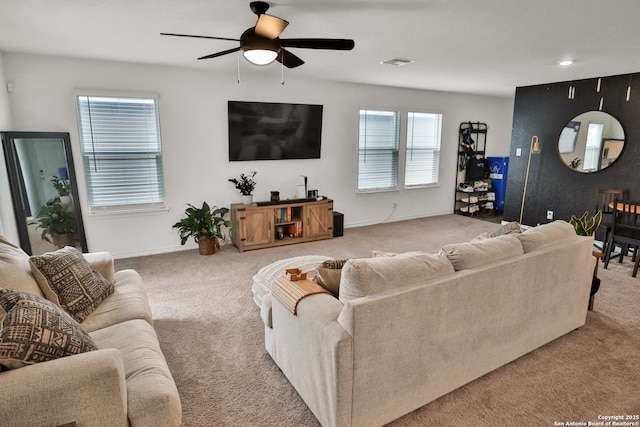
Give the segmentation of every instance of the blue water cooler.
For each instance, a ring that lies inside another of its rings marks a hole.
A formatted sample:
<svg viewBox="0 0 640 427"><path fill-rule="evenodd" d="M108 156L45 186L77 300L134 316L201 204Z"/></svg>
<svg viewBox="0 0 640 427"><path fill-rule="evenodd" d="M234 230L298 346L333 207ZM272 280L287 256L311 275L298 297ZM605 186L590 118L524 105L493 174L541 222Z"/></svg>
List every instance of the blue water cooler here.
<svg viewBox="0 0 640 427"><path fill-rule="evenodd" d="M504 211L504 207L506 192L507 177L508 169L509 157L486 157L489 164L490 172L490 178L492 182L492 187L495 193L495 199L494 206L496 211Z"/></svg>

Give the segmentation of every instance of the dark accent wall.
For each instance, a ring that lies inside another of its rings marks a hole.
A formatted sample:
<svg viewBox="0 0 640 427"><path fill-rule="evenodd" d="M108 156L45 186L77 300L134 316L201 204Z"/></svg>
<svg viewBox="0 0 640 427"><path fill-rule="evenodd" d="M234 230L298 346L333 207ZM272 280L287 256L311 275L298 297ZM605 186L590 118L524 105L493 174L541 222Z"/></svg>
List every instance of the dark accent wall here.
<svg viewBox="0 0 640 427"><path fill-rule="evenodd" d="M537 135L542 146L541 153L532 155L522 224L529 225L551 222L545 218L548 210L554 211L554 219L569 220L572 214L581 214L588 209L593 215L595 208L595 189L600 188L627 188L632 199L640 200L640 179L634 175L640 172L640 74L601 77L601 92L596 91L598 78L516 88L509 168L504 215L504 221L519 221L529 151L532 136ZM582 173L571 170L560 159L557 146L559 136L566 123L581 113L598 110L601 96L603 100L602 111L610 114L619 120L625 132L625 146L617 161L604 170L593 173ZM575 86L575 99L568 99L570 85ZM632 86L630 100L626 101L627 86ZM516 157L516 148L522 148L522 156Z"/></svg>

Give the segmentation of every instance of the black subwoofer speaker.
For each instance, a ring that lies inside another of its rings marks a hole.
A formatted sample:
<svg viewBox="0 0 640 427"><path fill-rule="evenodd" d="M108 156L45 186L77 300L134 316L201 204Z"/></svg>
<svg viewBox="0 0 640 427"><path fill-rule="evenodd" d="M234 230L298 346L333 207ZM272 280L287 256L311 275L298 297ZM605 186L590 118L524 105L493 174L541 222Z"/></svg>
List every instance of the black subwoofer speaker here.
<svg viewBox="0 0 640 427"><path fill-rule="evenodd" d="M341 212L334 211L333 214L333 237L338 237L343 236L344 230L344 216Z"/></svg>

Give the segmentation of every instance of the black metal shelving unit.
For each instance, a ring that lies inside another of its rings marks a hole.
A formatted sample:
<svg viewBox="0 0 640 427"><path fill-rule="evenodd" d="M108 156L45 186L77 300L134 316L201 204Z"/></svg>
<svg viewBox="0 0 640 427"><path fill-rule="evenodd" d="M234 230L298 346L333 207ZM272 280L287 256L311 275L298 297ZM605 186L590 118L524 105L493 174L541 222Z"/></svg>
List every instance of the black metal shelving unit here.
<svg viewBox="0 0 640 427"><path fill-rule="evenodd" d="M491 216L495 214L494 205L495 193L491 188L491 179L475 180L471 181L467 179L467 165L472 161L485 158L486 152L487 132L488 128L486 123L476 122L462 122L459 127L458 154L457 158L458 164L457 170L454 209L454 213L469 216Z"/></svg>

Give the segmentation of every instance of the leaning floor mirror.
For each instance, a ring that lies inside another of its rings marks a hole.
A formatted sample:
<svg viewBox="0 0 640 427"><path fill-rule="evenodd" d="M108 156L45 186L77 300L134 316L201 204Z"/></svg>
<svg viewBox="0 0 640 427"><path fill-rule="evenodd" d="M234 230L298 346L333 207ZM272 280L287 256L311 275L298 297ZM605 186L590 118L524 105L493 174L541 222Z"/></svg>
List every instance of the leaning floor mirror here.
<svg viewBox="0 0 640 427"><path fill-rule="evenodd" d="M20 243L23 250L31 255L37 255L66 246L73 246L84 252L88 252L77 188L69 134L53 132L1 132L2 142Z"/></svg>

